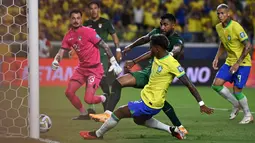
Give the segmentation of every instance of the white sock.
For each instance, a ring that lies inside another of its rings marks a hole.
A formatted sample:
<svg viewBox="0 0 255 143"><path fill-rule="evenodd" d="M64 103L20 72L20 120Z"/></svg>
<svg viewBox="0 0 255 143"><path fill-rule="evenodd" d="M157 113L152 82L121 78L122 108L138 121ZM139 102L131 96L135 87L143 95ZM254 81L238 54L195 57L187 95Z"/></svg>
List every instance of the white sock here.
<svg viewBox="0 0 255 143"><path fill-rule="evenodd" d="M102 95L99 97L101 97L101 101L104 102L106 101L106 97Z"/></svg>
<svg viewBox="0 0 255 143"><path fill-rule="evenodd" d="M240 107L239 106L239 103L237 99L235 97L229 90L229 89L224 86L223 85L223 89L222 90L218 92L222 97L226 99L236 108Z"/></svg>
<svg viewBox="0 0 255 143"><path fill-rule="evenodd" d="M169 132L170 134L171 132L169 128L171 127L161 122L154 118L152 118L150 119L145 121L145 126L148 127L157 129Z"/></svg>
<svg viewBox="0 0 255 143"><path fill-rule="evenodd" d="M240 104L244 112L245 116L251 116L251 113L248 105L248 101L246 97L247 96L243 96L245 97L240 100L239 101Z"/></svg>
<svg viewBox="0 0 255 143"><path fill-rule="evenodd" d="M96 131L96 136L99 137L103 136L106 132L115 127L118 123L119 122L115 120L117 119L115 119L111 116L100 128Z"/></svg>
<svg viewBox="0 0 255 143"><path fill-rule="evenodd" d="M107 110L103 113L106 113L110 115L113 113L109 110Z"/></svg>

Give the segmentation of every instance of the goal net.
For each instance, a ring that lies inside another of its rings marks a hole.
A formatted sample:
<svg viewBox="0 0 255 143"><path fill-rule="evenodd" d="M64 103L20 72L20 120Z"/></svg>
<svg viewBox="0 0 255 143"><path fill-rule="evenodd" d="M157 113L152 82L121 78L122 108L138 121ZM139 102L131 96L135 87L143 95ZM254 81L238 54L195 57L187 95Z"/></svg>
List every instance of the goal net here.
<svg viewBox="0 0 255 143"><path fill-rule="evenodd" d="M29 51L28 44L28 10L27 12L28 2L25 0L0 0L0 18L1 16L0 25L0 137L30 137L30 127L29 122L32 118L29 118L30 114L29 101L29 92L28 79L30 78L28 72L28 55Z"/></svg>

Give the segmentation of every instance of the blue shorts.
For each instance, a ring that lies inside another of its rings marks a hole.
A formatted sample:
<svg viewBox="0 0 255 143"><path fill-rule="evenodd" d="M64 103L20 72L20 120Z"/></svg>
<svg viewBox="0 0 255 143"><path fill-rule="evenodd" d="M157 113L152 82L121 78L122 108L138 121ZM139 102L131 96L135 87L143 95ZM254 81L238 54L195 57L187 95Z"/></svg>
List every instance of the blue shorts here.
<svg viewBox="0 0 255 143"><path fill-rule="evenodd" d="M229 70L230 70L231 66L224 64L219 70L217 73L216 78L218 78L222 79L231 83L234 82L234 86L235 86L241 89L244 87L248 79L251 67L249 66L239 66L239 69L233 74L231 74Z"/></svg>
<svg viewBox="0 0 255 143"><path fill-rule="evenodd" d="M157 114L162 110L160 109L154 109L149 107L141 100L137 101L132 101L128 102L128 107L132 115L132 117L135 117L144 116L148 117L148 119Z"/></svg>

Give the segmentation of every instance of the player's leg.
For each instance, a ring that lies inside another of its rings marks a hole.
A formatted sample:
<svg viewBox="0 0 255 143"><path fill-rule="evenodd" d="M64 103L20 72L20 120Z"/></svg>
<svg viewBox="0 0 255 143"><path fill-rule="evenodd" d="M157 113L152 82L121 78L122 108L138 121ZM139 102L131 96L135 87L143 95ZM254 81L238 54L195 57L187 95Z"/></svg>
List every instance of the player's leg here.
<svg viewBox="0 0 255 143"><path fill-rule="evenodd" d="M103 94L106 98L107 99L110 94L110 90L109 85L107 81L107 77L108 73L109 63L107 55L106 55L104 50L100 49L100 55L102 56L100 56L102 67L103 65L104 74L101 80L99 85L101 88L103 92L102 96ZM88 107L89 114L93 114L97 113L95 111L95 105L93 104L89 104L89 109ZM105 106L106 102L103 103L103 108L105 108Z"/></svg>
<svg viewBox="0 0 255 143"><path fill-rule="evenodd" d="M229 72L230 66L224 64L220 69L217 74L214 80L212 85L212 89L214 90L220 95L224 98L228 100L233 106L232 112L231 112L229 120L230 119L234 119L238 113L239 109L239 103L237 99L235 97L229 90L228 88L224 86L224 83L227 81L232 82L232 74Z"/></svg>
<svg viewBox="0 0 255 143"><path fill-rule="evenodd" d="M80 100L76 95L77 94L75 94L78 89L83 85L85 81L82 79L84 79L83 75L78 72L77 69L76 69L74 73L70 79L68 83L68 86L65 92L65 94L66 96L75 108L80 111L80 115L77 117L71 118L74 120L88 120L89 118L87 111L85 110Z"/></svg>
<svg viewBox="0 0 255 143"><path fill-rule="evenodd" d="M174 109L169 102L166 101L165 100L164 105L162 109L164 112L168 117L174 126L177 126L183 133L188 134L188 132L181 123L176 114L174 110Z"/></svg>
<svg viewBox="0 0 255 143"><path fill-rule="evenodd" d="M122 118L130 118L131 116L130 110L129 109L127 105L126 105L119 107L117 110L112 113L110 118L97 130L95 131L81 131L80 134L84 139L102 139L104 134L110 130L111 129L115 127Z"/></svg>
<svg viewBox="0 0 255 143"><path fill-rule="evenodd" d="M103 95L107 98L105 99L109 98L110 94L110 90L109 85L107 81L107 77L108 76L104 75L101 80L100 85L101 88L103 92ZM103 106L104 112L106 110L107 102L105 102L104 101Z"/></svg>
<svg viewBox="0 0 255 143"><path fill-rule="evenodd" d="M86 89L85 93L84 100L87 104L97 104L103 102L105 102L106 99L105 96L101 95L99 96L95 96L95 93L98 88L101 78L99 77L94 76L96 75L91 75L85 80L87 80L86 83Z"/></svg>
<svg viewBox="0 0 255 143"><path fill-rule="evenodd" d="M240 124L247 124L251 122L253 122L253 117L251 113L249 108L247 99L245 95L242 91L242 90L245 85L249 75L250 71L250 67L246 66L240 66L238 70L234 75L234 88L233 86L234 95L240 104L244 112L244 117L241 121Z"/></svg>
<svg viewBox="0 0 255 143"><path fill-rule="evenodd" d="M136 83L136 79L132 75L128 73L114 80L113 84L112 85L111 96L108 98L106 100L107 103L106 110L104 113L100 114L90 114L90 116L93 120L97 121L104 122L110 117L112 112L119 101L121 93L122 86L123 87L134 86Z"/></svg>

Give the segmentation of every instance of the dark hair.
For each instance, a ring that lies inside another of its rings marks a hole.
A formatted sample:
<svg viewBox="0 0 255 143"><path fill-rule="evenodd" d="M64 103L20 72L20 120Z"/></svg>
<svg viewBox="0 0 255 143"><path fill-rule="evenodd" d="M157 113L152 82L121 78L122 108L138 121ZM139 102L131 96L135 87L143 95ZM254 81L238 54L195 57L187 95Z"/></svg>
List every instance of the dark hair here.
<svg viewBox="0 0 255 143"><path fill-rule="evenodd" d="M155 34L154 36L153 34L150 38L150 44L155 46L156 45L157 45L163 48L163 49L167 49L169 44L169 41L165 35L161 34Z"/></svg>
<svg viewBox="0 0 255 143"><path fill-rule="evenodd" d="M72 14L75 13L75 14L80 13L81 17L82 16L82 12L81 11L77 9L74 9L70 11L69 16L70 18Z"/></svg>
<svg viewBox="0 0 255 143"><path fill-rule="evenodd" d="M89 7L93 4L95 4L99 7L97 8L100 8L100 1L96 0L93 0L88 3L88 7Z"/></svg>
<svg viewBox="0 0 255 143"><path fill-rule="evenodd" d="M227 4L221 4L217 6L217 10L221 8L227 9L228 11L229 8Z"/></svg>
<svg viewBox="0 0 255 143"><path fill-rule="evenodd" d="M167 19L171 22L172 22L176 23L176 19L174 15L169 13L167 13L162 16L161 17L162 21L163 19Z"/></svg>

